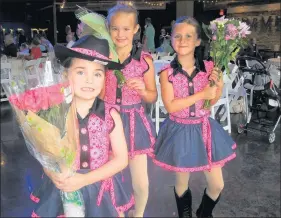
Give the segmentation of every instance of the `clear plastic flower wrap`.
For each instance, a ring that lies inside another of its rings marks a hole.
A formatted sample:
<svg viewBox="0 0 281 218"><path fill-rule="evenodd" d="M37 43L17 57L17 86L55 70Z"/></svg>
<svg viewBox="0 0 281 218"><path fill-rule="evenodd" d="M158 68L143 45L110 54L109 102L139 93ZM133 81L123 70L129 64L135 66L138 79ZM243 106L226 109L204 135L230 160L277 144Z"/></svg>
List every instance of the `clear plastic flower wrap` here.
<svg viewBox="0 0 281 218"><path fill-rule="evenodd" d="M78 19L89 27L85 32L88 34L89 31L95 36L99 38L105 39L107 40L109 45L110 51L111 60L115 62L118 62L118 55L114 44L109 33L107 22L105 17L100 14L94 12L89 10L86 8L78 6L78 8L75 12L76 18ZM118 84L121 88L126 82L126 79L121 70L114 70L114 75L116 76ZM82 26L80 23L80 30L82 31L82 35L83 34L84 31Z"/></svg>
<svg viewBox="0 0 281 218"><path fill-rule="evenodd" d="M70 83L62 66L56 59L48 60L44 63L40 65L39 69L29 69L32 73L37 74L36 81L29 81L28 76L23 73L14 78L7 83L2 84L16 117L25 140L26 145L29 151L40 163L43 167L58 173L60 172L69 173L70 177L75 171L75 165L77 146L79 145L78 124L75 104L72 100L73 95ZM79 191L68 193L60 191L66 217L85 217L85 210L82 193Z"/></svg>

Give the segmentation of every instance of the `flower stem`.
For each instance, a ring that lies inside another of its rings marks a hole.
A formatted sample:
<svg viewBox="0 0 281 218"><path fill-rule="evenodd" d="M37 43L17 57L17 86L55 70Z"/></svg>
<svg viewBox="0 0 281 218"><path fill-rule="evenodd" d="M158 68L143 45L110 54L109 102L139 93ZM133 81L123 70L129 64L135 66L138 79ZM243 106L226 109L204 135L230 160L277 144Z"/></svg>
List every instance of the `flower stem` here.
<svg viewBox="0 0 281 218"><path fill-rule="evenodd" d="M205 100L203 107L203 109L209 110L211 107L211 100ZM212 79L209 83L210 87L216 86L215 85L215 83ZM222 73L220 73L219 76L219 81L221 79Z"/></svg>

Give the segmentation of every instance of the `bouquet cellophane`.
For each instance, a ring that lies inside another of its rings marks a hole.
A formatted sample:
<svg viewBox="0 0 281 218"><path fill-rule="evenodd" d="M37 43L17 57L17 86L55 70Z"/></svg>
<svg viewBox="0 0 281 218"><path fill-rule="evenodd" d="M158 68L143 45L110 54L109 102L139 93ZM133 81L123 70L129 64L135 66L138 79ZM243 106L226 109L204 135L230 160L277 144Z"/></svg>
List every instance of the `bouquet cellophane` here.
<svg viewBox="0 0 281 218"><path fill-rule="evenodd" d="M71 91L71 85L67 78L66 71L56 59L52 59L40 64L39 66L33 66L23 70L24 72L15 76L7 83L3 84L3 87L15 114L24 138L27 147L29 151L40 163L46 169L59 173L68 173L71 177L76 170L77 148L79 144L78 123L75 102L72 101L73 94ZM68 193L61 191L62 200L66 217L85 217L85 211L83 197L79 190L74 192Z"/></svg>

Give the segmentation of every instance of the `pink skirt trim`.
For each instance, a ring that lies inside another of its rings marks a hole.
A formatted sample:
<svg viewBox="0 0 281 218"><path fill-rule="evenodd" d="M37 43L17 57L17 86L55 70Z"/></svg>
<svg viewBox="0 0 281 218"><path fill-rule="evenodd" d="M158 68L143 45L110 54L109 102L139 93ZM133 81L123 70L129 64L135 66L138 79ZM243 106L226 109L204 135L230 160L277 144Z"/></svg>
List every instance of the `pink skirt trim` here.
<svg viewBox="0 0 281 218"><path fill-rule="evenodd" d="M130 200L127 204L120 206L116 207L116 209L118 213L122 213L128 211L135 203L134 196L132 195Z"/></svg>
<svg viewBox="0 0 281 218"><path fill-rule="evenodd" d="M133 159L135 155L139 155L146 154L151 157L153 153L153 149L151 148L146 148L148 149L134 151L128 152L129 154L130 159Z"/></svg>
<svg viewBox="0 0 281 218"><path fill-rule="evenodd" d="M33 193L31 193L30 196L30 198L33 202L38 203L39 203L40 200L41 199L33 195Z"/></svg>
<svg viewBox="0 0 281 218"><path fill-rule="evenodd" d="M211 164L203 166L190 168L178 167L169 165L165 163L159 161L155 159L153 159L153 162L157 165L165 169L165 170L177 172L190 172L205 171L209 171L214 167L223 167L225 163L235 158L236 156L236 154L234 153L232 154L226 158L222 160L216 162L212 162ZM233 147L237 144L235 144L231 147Z"/></svg>
<svg viewBox="0 0 281 218"><path fill-rule="evenodd" d="M108 179L103 181L101 185L101 187L98 196L97 201L97 205L100 206L102 199L103 196L106 191L108 191L110 195L111 199L113 205L119 213L127 211L128 209L134 205L134 197L132 194L130 201L126 204L121 206L117 206L116 204L116 200L114 188L114 185L112 177Z"/></svg>

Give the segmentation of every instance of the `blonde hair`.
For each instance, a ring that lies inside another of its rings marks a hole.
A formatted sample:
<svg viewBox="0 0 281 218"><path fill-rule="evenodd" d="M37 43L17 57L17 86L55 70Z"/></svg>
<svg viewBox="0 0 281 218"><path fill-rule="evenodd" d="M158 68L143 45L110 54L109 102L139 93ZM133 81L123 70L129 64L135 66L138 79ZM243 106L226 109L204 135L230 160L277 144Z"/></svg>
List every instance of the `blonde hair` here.
<svg viewBox="0 0 281 218"><path fill-rule="evenodd" d="M138 24L138 11L133 6L126 4L122 4L120 3L116 5L108 10L107 21L108 24L110 24L111 18L116 14L121 12L125 13L134 14L135 18L135 23Z"/></svg>

